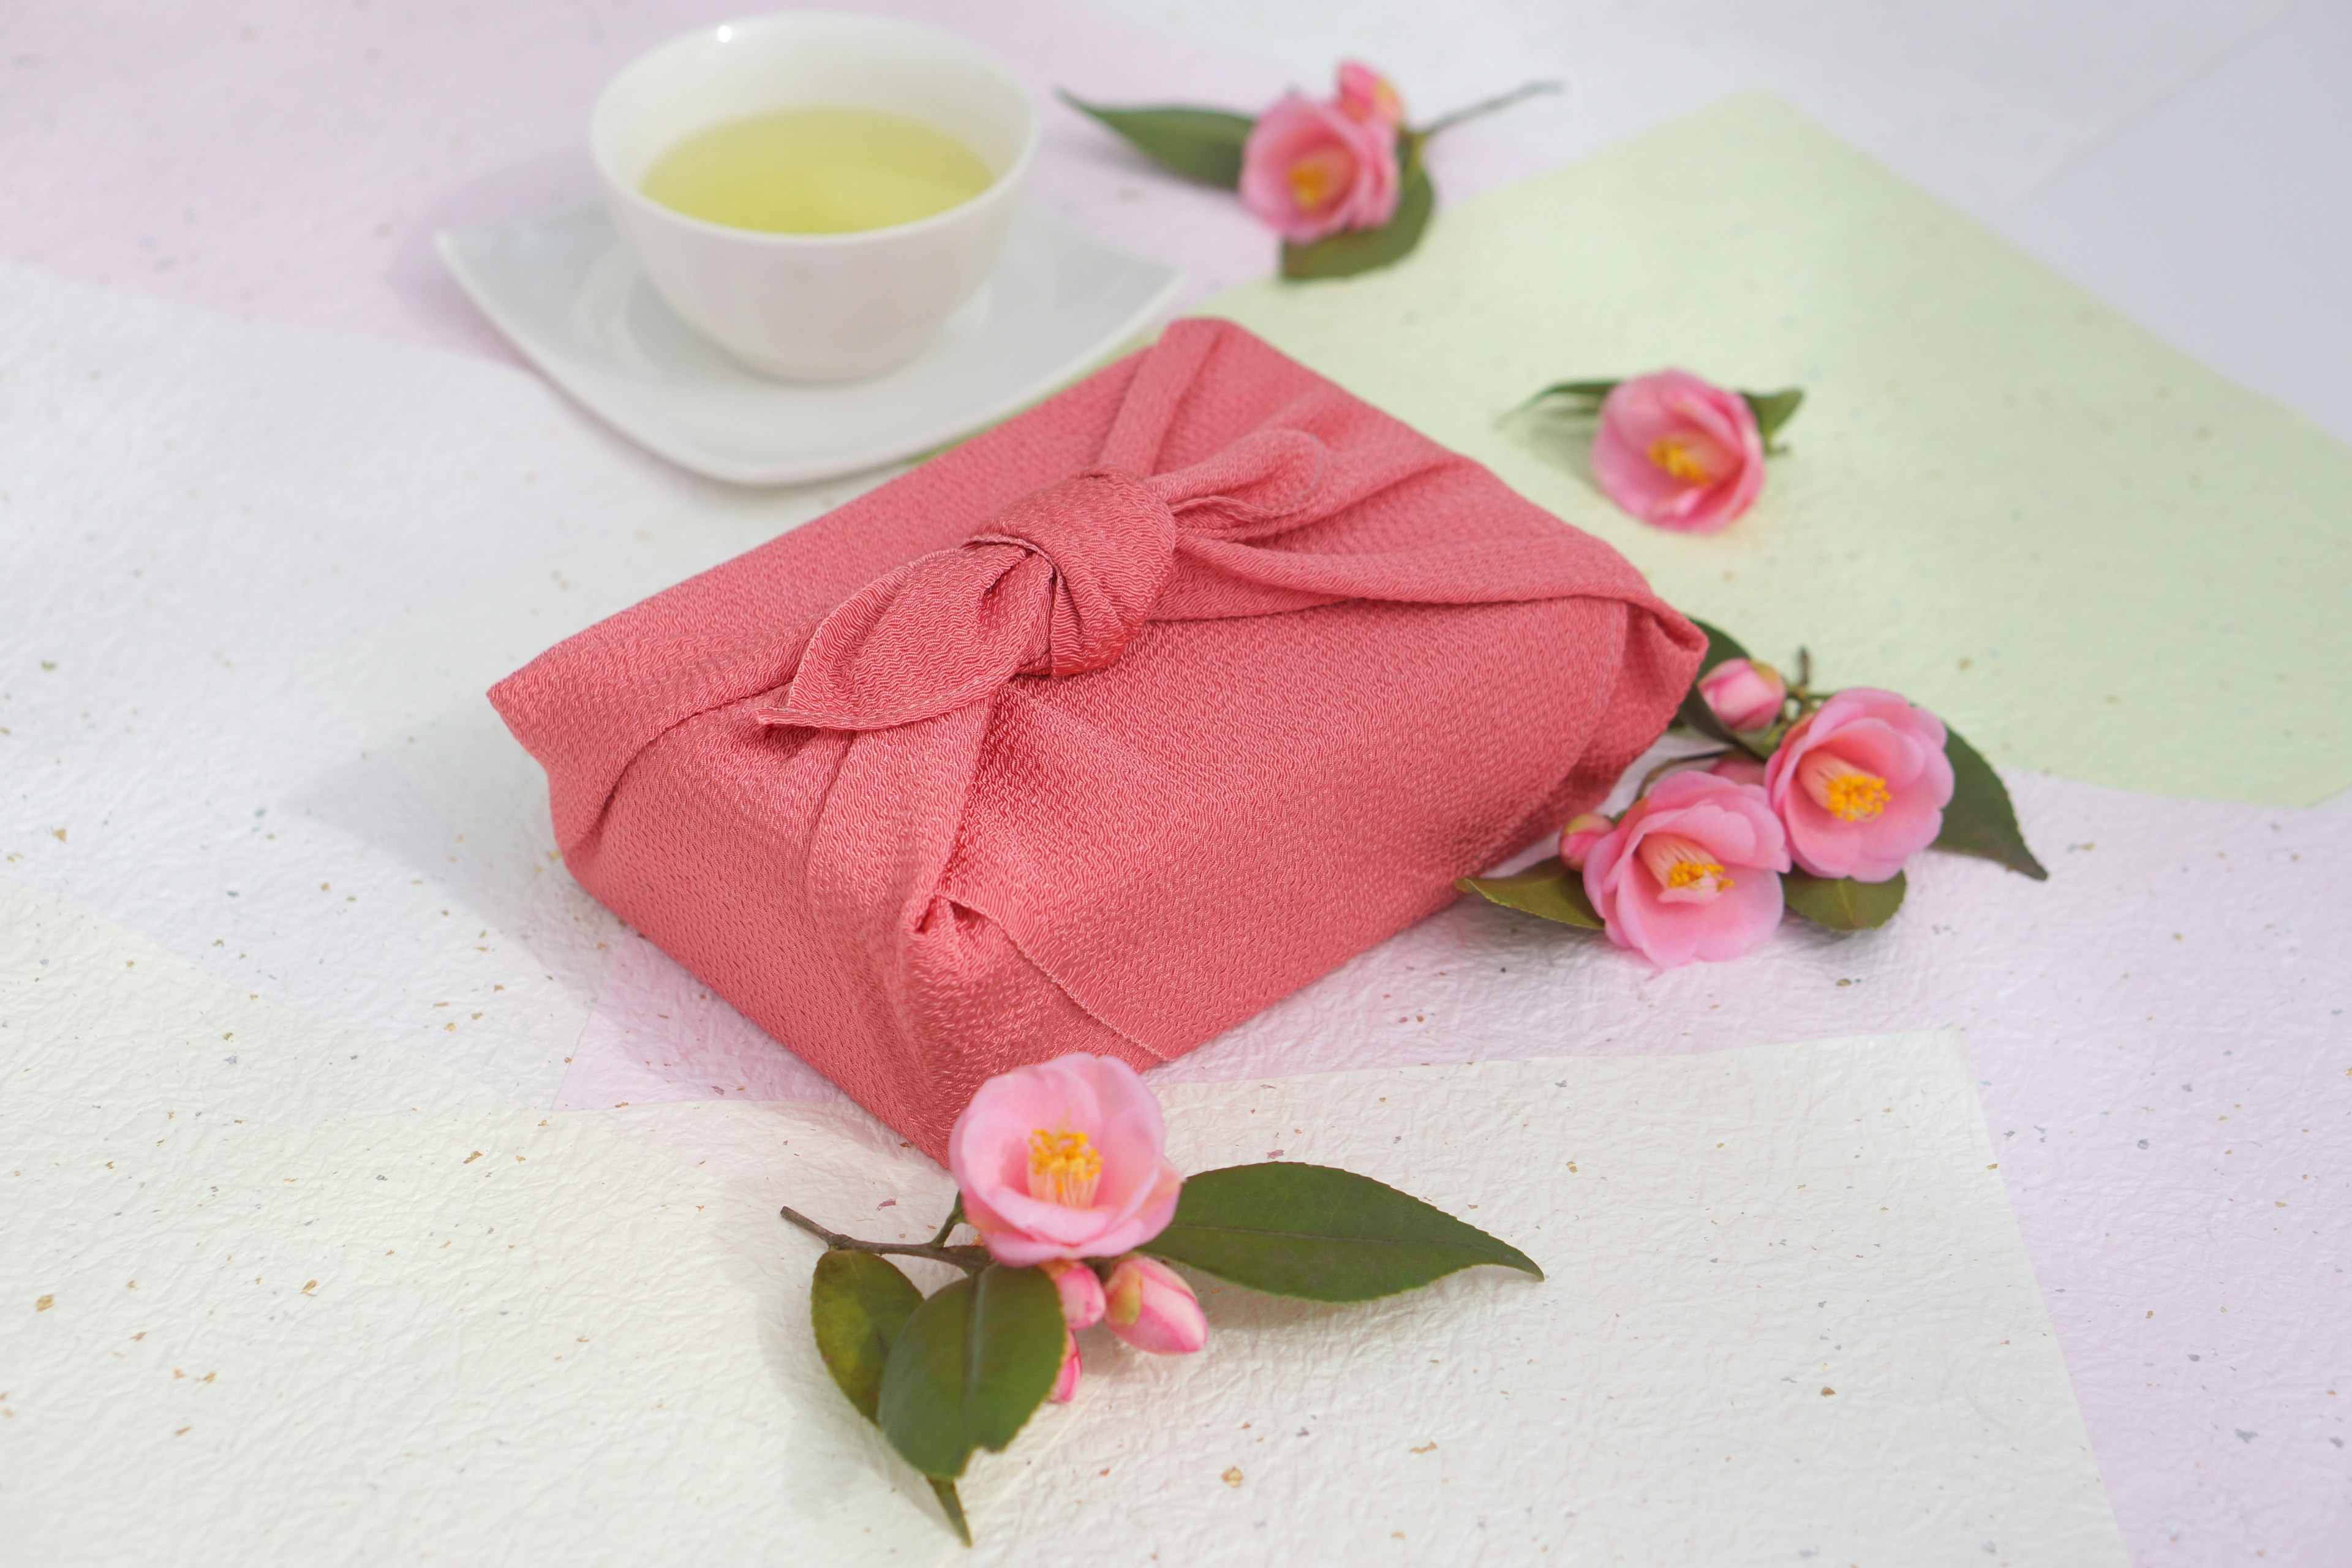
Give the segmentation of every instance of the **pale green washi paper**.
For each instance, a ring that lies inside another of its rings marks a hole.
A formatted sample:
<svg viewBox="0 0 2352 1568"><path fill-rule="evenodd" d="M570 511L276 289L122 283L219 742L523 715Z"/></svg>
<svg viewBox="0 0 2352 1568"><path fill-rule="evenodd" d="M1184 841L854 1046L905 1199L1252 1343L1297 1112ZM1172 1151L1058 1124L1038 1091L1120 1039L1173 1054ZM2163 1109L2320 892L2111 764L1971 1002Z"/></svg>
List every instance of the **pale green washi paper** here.
<svg viewBox="0 0 2352 1568"><path fill-rule="evenodd" d="M1827 682L1889 686L1948 717L1998 763L2150 792L2302 805L2352 785L2352 453L2305 420L2206 370L1768 96L1741 97L1601 156L1446 210L1413 258L1347 282L1250 285L1209 305L1438 440L1485 461L1524 494L1622 550L1667 598L1780 661L1808 643ZM1758 506L1722 534L1684 536L1644 526L1612 508L1590 481L1588 422L1505 412L1549 382L1624 376L1672 364L1751 391L1801 384L1808 395Z"/></svg>

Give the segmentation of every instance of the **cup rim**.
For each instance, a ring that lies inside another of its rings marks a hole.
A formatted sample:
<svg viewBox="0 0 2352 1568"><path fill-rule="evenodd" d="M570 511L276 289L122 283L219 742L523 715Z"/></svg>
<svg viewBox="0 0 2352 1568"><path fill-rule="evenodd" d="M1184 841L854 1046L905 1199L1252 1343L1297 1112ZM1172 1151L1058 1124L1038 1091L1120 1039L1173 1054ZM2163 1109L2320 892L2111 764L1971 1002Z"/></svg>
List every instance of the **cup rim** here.
<svg viewBox="0 0 2352 1568"><path fill-rule="evenodd" d="M603 185L639 212L692 231L737 242L779 248L843 248L884 238L894 239L958 221L1018 185L1030 168L1042 138L1042 116L1034 95L1000 58L961 36L943 28L894 17L833 10L795 10L753 14L695 27L673 36L637 54L604 82L590 112L590 153ZM619 177L610 165L598 129L612 98L625 78L649 60L680 45L726 32L793 26L803 21L847 22L878 30L918 33L946 40L970 54L1009 86L1029 111L1023 142L1012 162L984 189L941 211L908 222L871 228L820 233L751 229L699 218L654 200L636 184Z"/></svg>

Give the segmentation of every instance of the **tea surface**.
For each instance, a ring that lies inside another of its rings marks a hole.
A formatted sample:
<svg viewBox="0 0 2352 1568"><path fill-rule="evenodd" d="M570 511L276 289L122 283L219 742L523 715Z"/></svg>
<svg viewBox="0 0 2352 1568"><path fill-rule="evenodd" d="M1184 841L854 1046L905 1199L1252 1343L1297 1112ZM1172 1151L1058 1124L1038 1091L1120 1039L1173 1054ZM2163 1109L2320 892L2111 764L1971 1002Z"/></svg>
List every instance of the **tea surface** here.
<svg viewBox="0 0 2352 1568"><path fill-rule="evenodd" d="M992 184L994 175L979 156L952 136L912 119L879 110L802 107L725 121L686 138L659 156L642 187L651 199L694 217L726 226L766 232L826 234L885 227L917 221L969 200Z"/></svg>

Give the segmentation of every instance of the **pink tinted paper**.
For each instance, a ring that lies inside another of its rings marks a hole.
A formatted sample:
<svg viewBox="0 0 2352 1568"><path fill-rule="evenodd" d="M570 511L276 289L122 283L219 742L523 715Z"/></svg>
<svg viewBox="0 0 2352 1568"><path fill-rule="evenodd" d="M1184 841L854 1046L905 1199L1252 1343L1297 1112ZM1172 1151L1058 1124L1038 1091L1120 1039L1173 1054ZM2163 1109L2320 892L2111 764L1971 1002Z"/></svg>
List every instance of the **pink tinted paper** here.
<svg viewBox="0 0 2352 1568"><path fill-rule="evenodd" d="M457 1057L490 1022L446 1037L430 999L465 994L436 965L481 964L475 1007L544 951L584 1008L608 927L501 906L488 892L529 887L544 830L486 710L422 731L438 773L397 751L412 727L320 680L309 633L352 668L417 670L488 624L459 604L461 580L504 584L507 556L551 552L592 523L658 511L670 479L495 378L365 345L254 332L122 297L73 309L17 282L27 355L60 358L30 409L75 409L109 432L184 400L178 440L26 441L51 521L103 509L110 577L90 570L77 528L65 610L35 595L9 620L24 669L67 648L59 672L15 679L18 737L29 701L56 710L37 729L66 765L25 772L9 875L41 878L225 965L251 985ZM1171 1071L1225 1072L1358 1035L1401 1060L1522 1050L1693 1048L1967 1014L1993 1112L2021 1140L2133 1115L2165 1130L2252 1114L2270 1147L2321 1146L2310 1173L2343 1205L2346 1013L2347 847L2313 819L2021 780L2036 814L2067 817L2101 863L2149 868L2035 889L1963 868L1918 886L1908 915L1979 954L1939 981L1909 934L1767 953L1764 970L1596 986L1581 956L1546 960L1553 1002L1517 984L1554 945L1502 917L1453 910L1315 988L1313 1013L1283 1009ZM578 131L601 75L651 41L726 12L677 5L331 6L268 0L225 10L100 3L17 7L0 122L21 176L0 186L0 251L58 273L251 317L500 353L426 250L433 227L511 216L588 191ZM2036 1166L2004 1159L2018 1203L2141 1563L2310 1561L2343 1534L2352 1475L2342 1450L2345 1344L2325 1292L2347 1248L2335 1237L2265 1237L2281 1215L2234 1152L2152 1161L2129 1140ZM1283 73L1130 33L1085 6L902 7L991 38L1029 76L1109 97L1270 100ZM1092 230L1227 282L1267 270L1272 251L1226 196L1164 179L1051 106L1039 192L1065 191ZM642 1052L637 1087L686 1047L699 1076L739 1040L775 1066L763 1037L646 945L614 933L614 970L575 1052L565 1013L509 1026L514 1050L578 1057L566 1095L625 1049ZM388 858L367 929L286 912L331 870L335 909L375 844L341 843L305 800L407 809L459 782L472 794L417 866L437 877L446 847L468 857L456 899L439 880L402 904L412 866ZM227 747L176 748L161 731L80 725L97 681L120 710L170 690L166 711L216 717ZM2134 1070L2211 1062L2249 1074L2264 1088L2240 1110L2200 1103L2212 1089L2126 1095ZM307 822L299 864L270 867L284 906L259 909L244 818L274 806L250 831ZM382 584L432 572L448 603L417 632L384 630L416 597ZM2194 1321L2234 1329L2193 1363L2173 1338L2216 1279L2235 1283ZM1744 83L1674 48L1683 108ZM1478 942L1512 973L1482 1016L1459 965ZM1449 200L1482 182L1455 165L1486 128L1472 125L1434 146ZM730 1081L759 1096L831 1089L798 1068ZM88 825L131 776L153 785L110 835ZM236 668L156 652L159 614L179 649L228 647ZM75 658L69 626L115 627L106 659ZM494 953L436 933L454 901L471 941L479 909ZM301 430L299 452L226 428L250 410L255 427ZM1643 96L1643 79L1581 73L1577 89ZM523 488L533 462L572 478L563 499ZM470 815L486 799L520 819L501 836ZM358 780L326 763L383 740ZM376 962L320 970L315 947ZM2264 850L2277 819L2300 862ZM81 358L110 333L104 381ZM497 866L475 853L486 837L515 851ZM705 1032L656 1044L688 1016ZM146 562L144 597L118 590ZM154 552L183 563L160 584ZM654 1077L660 1093L712 1092ZM544 890L578 899L557 869Z"/></svg>
<svg viewBox="0 0 2352 1568"><path fill-rule="evenodd" d="M548 771L556 837L581 884L899 1131L937 1156L955 1115L985 1078L1079 1048L1148 1066L1182 1053L1452 900L1452 883L1597 800L1667 723L1704 643L1612 551L1229 323L1193 320L1076 387L835 511L562 642L492 691L502 716Z"/></svg>
<svg viewBox="0 0 2352 1568"><path fill-rule="evenodd" d="M572 1048L554 1108L564 1110L599 1110L705 1099L821 1100L845 1098L827 1079L774 1041L642 936L618 932L593 1013Z"/></svg>
<svg viewBox="0 0 2352 1568"><path fill-rule="evenodd" d="M594 94L628 60L668 37L744 10L676 0L585 7L533 0L488 6L447 0L376 6L262 0L231 8L93 0L11 13L0 134L15 172L0 187L0 255L85 280L139 289L254 318L394 337L508 358L510 351L458 292L431 248L436 230L509 220L595 195L584 132ZM1029 197L1103 239L1187 269L1187 303L1273 271L1277 243L1230 195L1160 172L1055 96L1058 88L1101 103L1192 101L1255 113L1291 84L1278 67L1143 30L1074 0L887 0L831 6L895 15L954 30L1000 55L1037 97L1045 127ZM1540 161L1482 124L1444 137L1432 153L1448 200L1531 173Z"/></svg>
<svg viewBox="0 0 2352 1568"><path fill-rule="evenodd" d="M1982 862L1932 853L1912 862L1907 907L1882 931L1841 937L1793 923L1749 960L1650 975L1638 962L1523 917L1465 900L1155 1076L1232 1079L1279 1071L1558 1054L1714 1050L1774 1039L1964 1025L1997 1152L2117 1512L2139 1563L2185 1567L2269 1552L2269 1560L2318 1563L2317 1542L2352 1540L2352 813L2252 807L2140 795L2044 777L2011 775L2021 820L2053 877L2039 884Z"/></svg>

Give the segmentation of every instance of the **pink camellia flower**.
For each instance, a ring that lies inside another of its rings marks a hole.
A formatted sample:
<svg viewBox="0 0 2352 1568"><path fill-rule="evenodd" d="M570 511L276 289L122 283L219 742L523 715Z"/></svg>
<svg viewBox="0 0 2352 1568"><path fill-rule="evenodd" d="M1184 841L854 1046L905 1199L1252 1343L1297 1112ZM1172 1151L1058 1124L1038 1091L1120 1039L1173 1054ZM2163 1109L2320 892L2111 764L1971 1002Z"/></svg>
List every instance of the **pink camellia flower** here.
<svg viewBox="0 0 2352 1568"><path fill-rule="evenodd" d="M1153 1258L1132 1254L1118 1260L1106 1288L1106 1321L1118 1337L1138 1349L1160 1354L1188 1353L1202 1350L1207 1336L1206 1319L1192 1290L1176 1272Z"/></svg>
<svg viewBox="0 0 2352 1568"><path fill-rule="evenodd" d="M1796 865L1814 876L1878 882L1892 879L1910 856L1935 841L1954 789L1954 774L1945 750L1947 729L1937 718L1889 690L1858 688L1841 691L1790 729L1767 765L1765 789L1785 826Z"/></svg>
<svg viewBox="0 0 2352 1568"><path fill-rule="evenodd" d="M1584 813L1570 820L1562 830L1559 853L1563 863L1571 868L1580 868L1584 864L1591 846L1613 829L1615 824L1610 817L1595 813Z"/></svg>
<svg viewBox="0 0 2352 1568"><path fill-rule="evenodd" d="M1378 121L1360 121L1336 104L1320 103L1294 92L1282 99L1257 120L1245 142L1239 193L1246 208L1292 244L1307 245L1339 232L1382 226L1393 216L1400 195L1400 173L1392 128Z"/></svg>
<svg viewBox="0 0 2352 1568"><path fill-rule="evenodd" d="M1603 400L1592 455L1595 478L1612 501L1633 516L1658 526L1684 531L1712 532L1726 526L1748 509L1763 486L1766 457L1758 424L1744 397L1683 371L1670 369L1621 382Z"/></svg>
<svg viewBox="0 0 2352 1568"><path fill-rule="evenodd" d="M1734 731L1752 731L1766 729L1778 718L1788 692L1784 679L1772 666L1736 657L1718 664L1697 682L1697 689L1715 717Z"/></svg>
<svg viewBox="0 0 2352 1568"><path fill-rule="evenodd" d="M1159 1103L1133 1069L1117 1059L1075 1052L1042 1065L1006 1071L983 1084L955 1123L949 1142L949 1164L961 1192L965 1214L998 1262L1014 1267L1124 1253L1158 1235L1172 1218L1183 1177L1164 1156L1164 1125Z"/></svg>
<svg viewBox="0 0 2352 1568"><path fill-rule="evenodd" d="M1748 952L1769 935L1782 917L1780 875L1790 868L1785 836L1763 789L1702 772L1671 773L1621 817L1614 831L1591 847L1583 868L1584 886L1613 943L1640 952L1662 969L1697 960L1726 961Z"/></svg>
<svg viewBox="0 0 2352 1568"><path fill-rule="evenodd" d="M1065 1404L1074 1398L1081 1378L1083 1368L1079 1348L1073 1335L1066 1326L1066 1344L1065 1356L1055 1383L1047 1396L1052 1402Z"/></svg>
<svg viewBox="0 0 2352 1568"><path fill-rule="evenodd" d="M1338 74L1337 106L1345 113L1362 123L1381 125L1392 135L1403 125L1404 112L1401 95L1391 82L1374 69L1356 61L1342 62Z"/></svg>

